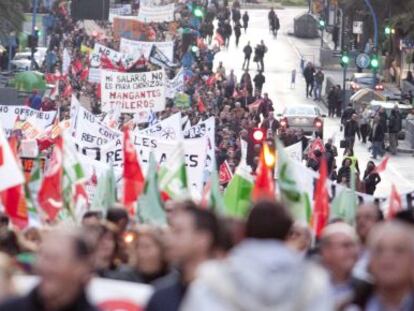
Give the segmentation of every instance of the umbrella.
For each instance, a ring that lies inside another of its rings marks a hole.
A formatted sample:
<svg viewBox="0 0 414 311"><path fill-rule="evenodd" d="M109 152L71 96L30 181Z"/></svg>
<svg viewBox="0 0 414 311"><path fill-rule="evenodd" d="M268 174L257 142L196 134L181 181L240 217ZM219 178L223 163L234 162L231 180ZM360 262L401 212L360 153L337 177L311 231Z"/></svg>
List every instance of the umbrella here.
<svg viewBox="0 0 414 311"><path fill-rule="evenodd" d="M381 101L385 101L386 99L384 96L378 93L371 89L367 88L362 88L364 89L361 89L351 96L350 101L357 104L368 103L373 100Z"/></svg>
<svg viewBox="0 0 414 311"><path fill-rule="evenodd" d="M46 83L44 79L44 75L42 73L35 71L27 71L23 72L17 73L14 79L14 87L19 91L32 92L33 90L37 90L44 91L46 88Z"/></svg>

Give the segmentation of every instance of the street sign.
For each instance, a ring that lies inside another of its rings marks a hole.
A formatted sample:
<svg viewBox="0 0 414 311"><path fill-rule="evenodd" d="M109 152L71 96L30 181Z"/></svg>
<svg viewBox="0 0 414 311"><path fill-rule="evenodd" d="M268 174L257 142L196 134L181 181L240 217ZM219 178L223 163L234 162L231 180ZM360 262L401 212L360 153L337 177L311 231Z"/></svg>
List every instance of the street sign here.
<svg viewBox="0 0 414 311"><path fill-rule="evenodd" d="M370 56L368 54L362 53L356 57L356 62L357 66L363 69L365 69L369 67L370 63Z"/></svg>
<svg viewBox="0 0 414 311"><path fill-rule="evenodd" d="M362 21L354 21L353 24L353 34L363 34L363 30L364 22Z"/></svg>

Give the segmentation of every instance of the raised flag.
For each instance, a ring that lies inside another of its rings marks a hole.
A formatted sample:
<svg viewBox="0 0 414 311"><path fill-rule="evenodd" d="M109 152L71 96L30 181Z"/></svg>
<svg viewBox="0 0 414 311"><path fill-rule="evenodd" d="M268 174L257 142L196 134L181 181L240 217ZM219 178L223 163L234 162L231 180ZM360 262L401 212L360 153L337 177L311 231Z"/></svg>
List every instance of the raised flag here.
<svg viewBox="0 0 414 311"><path fill-rule="evenodd" d="M276 139L277 157L277 178L280 194L280 198L286 205L291 212L295 220L307 223L310 223L311 211L310 195L301 185L302 167L299 167L300 163L295 163L294 160L289 157L280 141Z"/></svg>
<svg viewBox="0 0 414 311"><path fill-rule="evenodd" d="M258 166L256 172L256 176L255 183L253 188L252 197L252 201L256 202L263 199L275 200L276 193L275 192L275 185L272 174L273 169L275 162L275 156L271 152L267 144L265 143L262 148L261 152Z"/></svg>
<svg viewBox="0 0 414 311"><path fill-rule="evenodd" d="M224 46L224 42L225 43L223 38L217 31L216 34L214 38L215 39L213 40L217 42L219 46Z"/></svg>
<svg viewBox="0 0 414 311"><path fill-rule="evenodd" d="M142 192L144 185L144 176L139 163L137 153L130 139L129 129L124 128L124 155L123 178L124 185L123 188L123 203L126 207L131 215L134 215L134 206L139 196Z"/></svg>
<svg viewBox="0 0 414 311"><path fill-rule="evenodd" d="M392 219L390 218L394 218L397 213L403 209L401 197L396 188L395 184L392 184L391 192L390 194L388 211L387 218Z"/></svg>
<svg viewBox="0 0 414 311"><path fill-rule="evenodd" d="M232 179L233 175L226 159L220 166L219 173L219 181L221 185L226 184Z"/></svg>
<svg viewBox="0 0 414 311"><path fill-rule="evenodd" d="M222 194L220 190L219 179L217 172L216 167L214 167L205 186L203 196L202 194L201 206L205 208L209 208L215 212L219 214L224 214L225 207L223 198Z"/></svg>
<svg viewBox="0 0 414 311"><path fill-rule="evenodd" d="M386 170L387 165L389 158L389 156L387 156L379 163L381 164L379 164L375 167L374 172L379 174Z"/></svg>
<svg viewBox="0 0 414 311"><path fill-rule="evenodd" d="M202 113L206 112L206 109L205 105L201 96L199 96L198 99L197 103L197 107L199 112Z"/></svg>
<svg viewBox="0 0 414 311"><path fill-rule="evenodd" d="M138 201L138 206L137 211L138 217L142 223L160 226L166 225L167 222L166 215L161 199L160 194L158 182L158 170L157 165L154 154L151 152L149 160L148 174L147 175L143 192Z"/></svg>
<svg viewBox="0 0 414 311"><path fill-rule="evenodd" d="M54 221L63 207L63 145L63 141L61 137L58 137L56 141L50 161L48 166L45 171L38 195L38 199L39 205L46 214L49 221Z"/></svg>
<svg viewBox="0 0 414 311"><path fill-rule="evenodd" d="M228 185L224 193L225 214L229 216L239 218L246 218L250 209L251 201L251 195L253 187L253 178L250 172L250 167L244 164L240 164L237 169L232 179Z"/></svg>
<svg viewBox="0 0 414 311"><path fill-rule="evenodd" d="M96 188L91 205L91 209L96 210L102 209L106 210L112 206L116 201L117 188L116 187L116 181L112 164L108 171L102 176L98 179Z"/></svg>
<svg viewBox="0 0 414 311"><path fill-rule="evenodd" d="M165 199L183 199L189 197L190 194L188 184L187 172L185 167L184 152L183 146L182 142L179 142L169 158L169 160L160 167L159 174L159 179L160 189L162 193L162 197L165 201Z"/></svg>
<svg viewBox="0 0 414 311"><path fill-rule="evenodd" d="M328 175L327 168L327 163L326 158L322 158L321 163L320 170L320 174L316 186L314 207L312 216L311 220L311 224L314 232L317 237L319 237L322 231L327 224L329 219L329 198L328 191L326 185Z"/></svg>

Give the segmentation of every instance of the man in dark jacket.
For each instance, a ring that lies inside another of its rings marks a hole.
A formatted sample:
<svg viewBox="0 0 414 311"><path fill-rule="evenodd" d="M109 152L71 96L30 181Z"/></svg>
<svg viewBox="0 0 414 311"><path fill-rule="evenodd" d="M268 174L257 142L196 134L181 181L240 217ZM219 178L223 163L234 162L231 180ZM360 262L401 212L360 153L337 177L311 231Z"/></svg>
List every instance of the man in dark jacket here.
<svg viewBox="0 0 414 311"><path fill-rule="evenodd" d="M353 150L354 145L355 141L355 135L357 135L359 139L361 139L360 134L358 121L358 116L355 114L353 114L351 119L346 122L345 125L344 136L345 140L347 143L347 148Z"/></svg>
<svg viewBox="0 0 414 311"><path fill-rule="evenodd" d="M234 26L234 30L235 38L236 47L238 47L239 41L241 34L241 24L238 22L236 22Z"/></svg>
<svg viewBox="0 0 414 311"><path fill-rule="evenodd" d="M335 115L335 111L337 98L337 94L335 86L332 86L329 91L328 94L327 98L328 100L328 116L330 117L334 117Z"/></svg>
<svg viewBox="0 0 414 311"><path fill-rule="evenodd" d="M40 283L26 296L7 301L0 305L0 311L59 311L63 310L80 311L98 311L88 300L85 293L85 289L91 277L92 269L92 258L93 249L90 244L80 232L55 230L47 234L43 237L41 246L37 255L36 270L40 278Z"/></svg>
<svg viewBox="0 0 414 311"><path fill-rule="evenodd" d="M395 105L391 112L389 119L388 127L389 133L389 144L390 144L389 148L390 152L394 155L397 153L398 139L398 135L402 128L402 118L398 108L398 105Z"/></svg>
<svg viewBox="0 0 414 311"><path fill-rule="evenodd" d="M244 13L242 18L243 22L243 26L245 33L246 33L248 26L249 20L249 16L246 10L245 13Z"/></svg>
<svg viewBox="0 0 414 311"><path fill-rule="evenodd" d="M170 258L177 267L180 272L176 277L166 279L159 282L155 287L155 291L147 304L146 311L178 311L187 289L196 276L197 269L201 264L210 259L214 250L217 245L219 237L218 227L219 225L216 216L210 211L201 209L191 202L186 202L176 206L170 225L171 231L169 235L168 241L170 252Z"/></svg>
<svg viewBox="0 0 414 311"><path fill-rule="evenodd" d="M314 67L312 63L308 63L303 72L303 75L305 79L306 85L306 98L309 98L307 97L312 96L314 81L314 75L315 71Z"/></svg>
<svg viewBox="0 0 414 311"><path fill-rule="evenodd" d="M253 51L249 40L247 44L243 49L244 56L244 60L242 68L244 70L249 70L249 67L251 55Z"/></svg>
<svg viewBox="0 0 414 311"><path fill-rule="evenodd" d="M263 86L265 82L265 77L260 69L259 71L256 75L253 80L254 81L255 89L255 94L256 96L260 96L261 95Z"/></svg>
<svg viewBox="0 0 414 311"><path fill-rule="evenodd" d="M378 155L383 155L383 152L382 147L384 142L385 136L385 129L381 123L380 121L380 117L377 115L374 119L369 140L372 142L372 155L373 159L376 159Z"/></svg>
<svg viewBox="0 0 414 311"><path fill-rule="evenodd" d="M344 125L349 121L356 112L351 103L349 103L347 107L343 112L341 118L341 124Z"/></svg>

